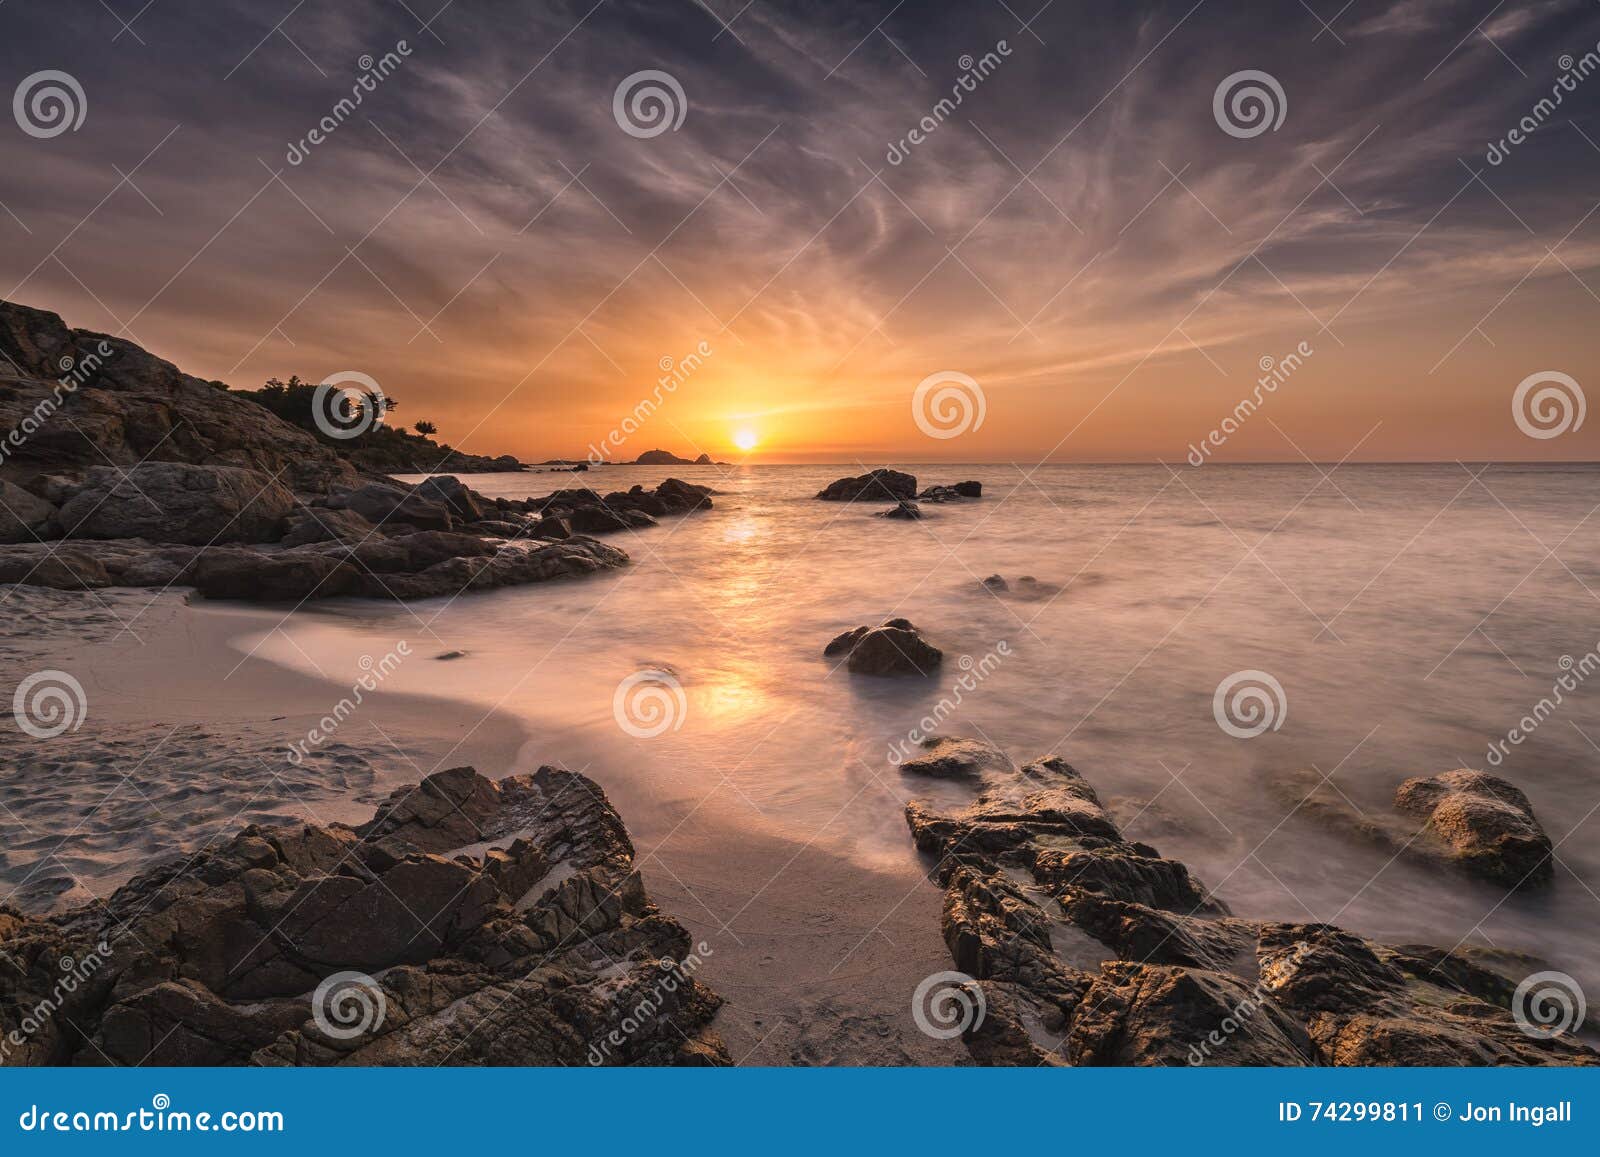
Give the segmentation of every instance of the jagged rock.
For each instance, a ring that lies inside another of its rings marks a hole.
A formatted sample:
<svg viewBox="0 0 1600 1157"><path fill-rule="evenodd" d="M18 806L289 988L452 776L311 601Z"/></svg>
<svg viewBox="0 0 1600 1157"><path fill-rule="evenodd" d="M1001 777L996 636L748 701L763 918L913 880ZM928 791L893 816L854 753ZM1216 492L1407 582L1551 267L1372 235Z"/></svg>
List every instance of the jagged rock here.
<svg viewBox="0 0 1600 1157"><path fill-rule="evenodd" d="M1436 841L1443 855L1469 873L1508 887L1534 886L1549 883L1553 877L1554 859L1551 841L1535 817L1527 797L1509 781L1478 771L1460 768L1433 776L1408 779L1396 790L1395 805L1399 811L1425 821L1425 837Z"/></svg>
<svg viewBox="0 0 1600 1157"><path fill-rule="evenodd" d="M916 480L914 476L889 469L876 469L864 475L838 479L815 496L825 501L888 500L897 502L912 499L916 494Z"/></svg>
<svg viewBox="0 0 1600 1157"><path fill-rule="evenodd" d="M975 780L984 770L1008 769L1012 766L1009 758L991 743L979 739L944 736L932 736L921 742L924 753L903 761L899 767L906 773L934 778Z"/></svg>
<svg viewBox="0 0 1600 1157"><path fill-rule="evenodd" d="M965 1036L971 1057L982 1064L1036 1064L1041 1056L1078 1064L1600 1064L1600 1055L1568 1032L1546 1039L1525 1032L1510 1011L1515 981L1476 962L1468 949L1381 945L1334 926L1271 923L1237 919L1178 862L1123 836L1082 774L1055 756L1009 771L990 765L977 772L978 794L967 808L946 813L914 800L906 806L906 819L918 849L933 858L932 877L945 891L941 927L956 967L983 982L995 1023ZM1485 785L1452 772L1407 793L1424 802Z"/></svg>
<svg viewBox="0 0 1600 1157"><path fill-rule="evenodd" d="M235 467L166 462L148 462L128 468L91 467L86 484L62 505L55 518L64 537L118 539L133 538L198 545L275 541L282 535L284 520L295 507L294 497L285 487L257 471Z"/></svg>
<svg viewBox="0 0 1600 1157"><path fill-rule="evenodd" d="M448 507L457 518L466 522L475 522L488 517L490 507L478 494L467 487L456 477L434 475L417 484L413 494L423 499L438 502ZM410 517L405 520L415 522Z"/></svg>
<svg viewBox="0 0 1600 1157"><path fill-rule="evenodd" d="M952 488L958 496L969 498L980 498L982 493L982 483L970 480L956 483Z"/></svg>
<svg viewBox="0 0 1600 1157"><path fill-rule="evenodd" d="M853 673L882 676L904 674L927 675L936 670L942 660L942 652L924 641L917 629L908 620L898 618L889 620L877 627L859 627L836 637L823 649L825 658L847 652L846 666Z"/></svg>
<svg viewBox="0 0 1600 1157"><path fill-rule="evenodd" d="M545 516L530 524L528 532L530 536L542 539L557 540L566 539L572 535L573 529L567 519L551 516Z"/></svg>
<svg viewBox="0 0 1600 1157"><path fill-rule="evenodd" d="M451 769L395 794L366 826L247 826L229 841L141 873L104 902L43 919L0 910L0 1032L22 1044L4 1054L8 1064L286 1065L361 1064L728 1064L730 1058L709 1023L721 1001L692 974L706 950L652 904L635 869L628 835L597 784L569 771L545 768L495 783L468 769ZM53 1016L33 1017L45 999L61 1001ZM75 985L62 989L62 961L71 961Z"/></svg>
<svg viewBox="0 0 1600 1157"><path fill-rule="evenodd" d="M1300 1066L1317 1063L1308 1031L1267 996L1232 975L1196 968L1178 968L1118 961L1107 963L1077 1007L1066 1042L1067 1055L1073 1065L1176 1065L1210 1063L1227 1065Z"/></svg>

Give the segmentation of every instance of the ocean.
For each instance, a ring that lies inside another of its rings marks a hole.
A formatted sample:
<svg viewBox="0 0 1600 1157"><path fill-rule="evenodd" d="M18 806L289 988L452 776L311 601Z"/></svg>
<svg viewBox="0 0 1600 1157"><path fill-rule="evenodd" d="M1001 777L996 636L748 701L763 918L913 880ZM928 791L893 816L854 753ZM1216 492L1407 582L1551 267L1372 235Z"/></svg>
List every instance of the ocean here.
<svg viewBox="0 0 1600 1157"><path fill-rule="evenodd" d="M521 497L584 483L603 492L675 477L716 488L715 509L606 539L632 556L630 568L585 579L392 606L341 600L306 607L273 636L240 641L262 658L338 678L405 639L416 659L396 667L384 686L515 713L531 731L527 763L563 763L598 780L617 803L642 854L668 854L692 815L757 840L771 835L915 880L921 870L900 811L906 798L963 800L965 789L910 778L896 766L918 731L988 738L1019 762L1056 752L1085 774L1132 835L1185 862L1242 917L1335 922L1385 941L1487 946L1561 969L1600 992L1593 932L1600 875L1600 679L1583 681L1600 662L1600 468L1586 465L1205 465L1200 467L908 464L922 486L981 480L982 499L925 507L918 523L873 517L886 503L843 505L812 498L829 481L864 466L608 467L581 474L481 475L465 479L483 494ZM1460 766L1493 771L1523 788L1558 849L1554 885L1515 894L1360 838L1356 821L1390 822L1398 783ZM924 680L853 676L821 653L838 632L895 616L907 617L946 655L940 674ZM981 581L998 573L1011 589L996 593Z"/></svg>

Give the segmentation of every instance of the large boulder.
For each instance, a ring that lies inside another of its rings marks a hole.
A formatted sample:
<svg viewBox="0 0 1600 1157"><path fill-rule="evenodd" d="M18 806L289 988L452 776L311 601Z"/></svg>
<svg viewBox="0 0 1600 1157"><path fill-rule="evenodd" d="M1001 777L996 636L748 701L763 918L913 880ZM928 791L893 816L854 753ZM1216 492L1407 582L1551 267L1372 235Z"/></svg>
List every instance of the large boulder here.
<svg viewBox="0 0 1600 1157"><path fill-rule="evenodd" d="M422 498L442 503L448 507L456 517L465 522L476 522L488 517L494 505L469 488L455 476L429 476L417 484L413 493Z"/></svg>
<svg viewBox="0 0 1600 1157"><path fill-rule="evenodd" d="M846 666L853 673L878 676L899 675L928 675L933 673L942 661L942 651L924 641L915 626L903 618L889 619L877 627L859 627L835 637L824 649L825 658L847 653Z"/></svg>
<svg viewBox="0 0 1600 1157"><path fill-rule="evenodd" d="M55 518L64 537L107 539L143 538L150 541L198 544L276 541L283 533L285 519L296 506L294 496L282 485L258 471L237 467L148 461L130 468L96 467L89 469L86 484L62 505Z"/></svg>
<svg viewBox="0 0 1600 1157"><path fill-rule="evenodd" d="M597 783L551 767L495 782L458 767L396 792L367 824L252 826L140 874L105 900L49 919L0 910L0 1034L18 1044L5 1059L22 1065L442 1065L729 1064L730 1057L710 1024L721 1000L694 975L711 951L652 903L638 874L629 837ZM63 961L70 961L72 984L62 987ZM31 1017L43 1001L54 1015Z"/></svg>
<svg viewBox="0 0 1600 1157"><path fill-rule="evenodd" d="M4 480L0 480L0 543L32 542L50 536L49 522L57 509L50 502Z"/></svg>
<svg viewBox="0 0 1600 1157"><path fill-rule="evenodd" d="M1474 770L1458 769L1432 776L1407 779L1397 790L1394 803L1399 811L1424 821L1424 839L1433 841L1440 854L1470 874L1510 888L1546 884L1553 878L1554 856L1551 841L1540 825L1525 794L1505 779Z"/></svg>
<svg viewBox="0 0 1600 1157"><path fill-rule="evenodd" d="M815 496L823 501L854 501L860 499L875 501L883 500L898 501L914 498L917 492L916 478L912 475L884 468L880 468L860 476L842 478L833 482Z"/></svg>
<svg viewBox="0 0 1600 1157"><path fill-rule="evenodd" d="M334 492L324 503L330 508L353 511L375 525L401 524L421 530L451 530L455 521L449 506L418 488L411 488L398 484L372 482L358 487Z"/></svg>
<svg viewBox="0 0 1600 1157"><path fill-rule="evenodd" d="M190 579L205 598L262 601L296 601L355 593L360 580L359 571L335 557L301 548L272 553L242 549L208 550L194 565Z"/></svg>

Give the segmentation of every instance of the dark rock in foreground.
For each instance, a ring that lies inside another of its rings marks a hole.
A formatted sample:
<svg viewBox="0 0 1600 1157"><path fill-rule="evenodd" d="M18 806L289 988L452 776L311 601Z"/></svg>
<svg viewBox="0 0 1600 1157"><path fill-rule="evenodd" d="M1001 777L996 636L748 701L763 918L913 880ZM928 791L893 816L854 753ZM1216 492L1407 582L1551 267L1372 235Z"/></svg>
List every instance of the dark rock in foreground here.
<svg viewBox="0 0 1600 1157"><path fill-rule="evenodd" d="M1550 883L1553 877L1554 857L1551 841L1535 817L1527 797L1512 783L1480 771L1459 769L1432 776L1407 779L1397 790L1394 803L1399 811L1425 821L1423 838L1431 841L1441 856L1473 875L1512 888Z"/></svg>
<svg viewBox="0 0 1600 1157"><path fill-rule="evenodd" d="M921 500L939 503L954 501L961 499L981 497L982 489L981 483L976 481L963 481L950 486L937 485L929 487L917 496Z"/></svg>
<svg viewBox="0 0 1600 1157"><path fill-rule="evenodd" d="M942 651L924 641L917 629L907 619L897 618L888 620L878 627L859 627L835 637L824 649L825 658L847 653L846 667L853 673L882 676L907 674L918 675L932 674L942 661Z"/></svg>
<svg viewBox="0 0 1600 1157"><path fill-rule="evenodd" d="M969 808L945 814L913 801L905 811L917 847L935 859L932 876L944 890L942 930L956 967L979 981L988 1011L963 1037L979 1064L1219 1065L1600 1065L1600 1055L1567 1032L1545 1038L1526 1031L1509 1009L1513 985L1462 951L1378 944L1332 925L1238 920L1177 861L1164 858L1151 846L1126 840L1083 776L1054 756L1012 772L983 772L981 790Z"/></svg>
<svg viewBox="0 0 1600 1157"><path fill-rule="evenodd" d="M838 479L816 495L818 499L826 501L886 500L897 502L914 498L916 494L916 480L914 476L889 469L876 469L865 475Z"/></svg>
<svg viewBox="0 0 1600 1157"><path fill-rule="evenodd" d="M0 907L0 1032L8 1065L436 1065L727 1064L729 1057L709 1023L721 1000L692 976L705 950L646 896L622 822L592 780L554 767L496 782L459 767L397 791L366 825L247 827L225 845L145 872L101 903L53 917L33 918Z"/></svg>

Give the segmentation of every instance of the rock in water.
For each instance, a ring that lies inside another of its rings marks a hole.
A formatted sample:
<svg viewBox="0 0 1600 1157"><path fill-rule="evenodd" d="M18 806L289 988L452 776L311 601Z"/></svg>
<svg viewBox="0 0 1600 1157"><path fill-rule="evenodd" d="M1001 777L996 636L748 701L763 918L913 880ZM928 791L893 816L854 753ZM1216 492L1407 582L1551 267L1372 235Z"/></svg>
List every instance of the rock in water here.
<svg viewBox="0 0 1600 1157"><path fill-rule="evenodd" d="M834 638L824 649L825 658L847 652L846 666L853 673L884 676L906 674L931 675L942 661L942 651L924 641L916 627L902 617L886 621L878 627L859 627Z"/></svg>
<svg viewBox="0 0 1600 1157"><path fill-rule="evenodd" d="M442 772L396 792L365 826L248 826L228 842L143 873L103 902L45 919L0 910L0 1030L23 1043L5 1057L12 1064L289 1065L441 1065L728 1064L729 1056L709 1023L721 1001L694 976L708 950L652 904L637 873L629 836L597 784L573 773L549 767L493 783L467 767ZM60 1008L23 1035L22 1022L44 1000L60 1001ZM61 961L70 958L78 984L64 992Z"/></svg>
<svg viewBox="0 0 1600 1157"><path fill-rule="evenodd" d="M912 801L905 813L917 848L932 858L934 879L944 890L942 930L956 968L980 982L988 1014L968 1026L963 1041L979 1064L1218 1065L1595 1065L1600 1055L1567 1031L1546 1038L1527 1033L1510 1008L1515 982L1473 961L1470 951L1380 944L1331 925L1239 920L1180 863L1123 836L1084 776L1055 756L1010 771L983 769L970 807L949 813Z"/></svg>
<svg viewBox="0 0 1600 1157"><path fill-rule="evenodd" d="M878 512L878 516L889 519L908 520L920 520L925 516L917 503L909 500L902 500L896 506L884 511Z"/></svg>
<svg viewBox="0 0 1600 1157"><path fill-rule="evenodd" d="M1547 884L1553 879L1554 856L1551 841L1538 822L1526 796L1511 782L1476 770L1458 769L1432 776L1408 779L1396 790L1395 805L1401 812L1425 820L1425 838L1436 841L1442 856L1474 875L1511 888Z"/></svg>
<svg viewBox="0 0 1600 1157"><path fill-rule="evenodd" d="M901 762L900 768L903 772L933 778L974 780L985 770L1009 769L1012 765L1008 757L991 743L979 739L936 736L922 740L923 753Z"/></svg>
<svg viewBox="0 0 1600 1157"><path fill-rule="evenodd" d="M916 480L914 476L889 469L876 469L865 475L838 479L816 495L818 499L826 501L887 500L896 502L912 499L916 494Z"/></svg>

